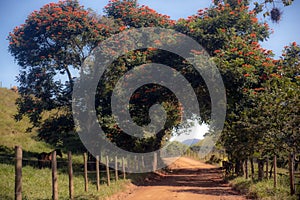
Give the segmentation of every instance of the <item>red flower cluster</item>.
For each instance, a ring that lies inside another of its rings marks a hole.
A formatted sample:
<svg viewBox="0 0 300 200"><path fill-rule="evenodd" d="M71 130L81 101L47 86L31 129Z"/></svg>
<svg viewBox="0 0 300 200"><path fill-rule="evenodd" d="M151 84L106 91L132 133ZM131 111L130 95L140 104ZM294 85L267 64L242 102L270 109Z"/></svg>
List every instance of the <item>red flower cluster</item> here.
<svg viewBox="0 0 300 200"><path fill-rule="evenodd" d="M108 15L113 17L122 23L126 26L131 27L151 27L156 26L167 27L172 26L175 24L175 20L170 20L170 16L164 15L158 13L154 10L148 7L143 5L141 6L134 1L111 0L107 6L105 6L105 11Z"/></svg>

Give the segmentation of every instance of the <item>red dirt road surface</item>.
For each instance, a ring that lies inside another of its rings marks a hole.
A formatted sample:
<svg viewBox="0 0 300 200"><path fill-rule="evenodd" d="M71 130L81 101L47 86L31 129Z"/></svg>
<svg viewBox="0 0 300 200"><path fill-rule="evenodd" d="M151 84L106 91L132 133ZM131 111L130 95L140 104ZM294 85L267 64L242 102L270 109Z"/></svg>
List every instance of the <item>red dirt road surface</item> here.
<svg viewBox="0 0 300 200"><path fill-rule="evenodd" d="M231 188L228 184L223 181L222 175L222 171L214 166L210 165L184 157L179 159L174 163L169 166L172 170L172 173L169 174L156 181L151 181L147 183L143 186L139 186L134 189L130 192L123 196L115 199L130 200L200 200L245 200L246 198L240 195Z"/></svg>

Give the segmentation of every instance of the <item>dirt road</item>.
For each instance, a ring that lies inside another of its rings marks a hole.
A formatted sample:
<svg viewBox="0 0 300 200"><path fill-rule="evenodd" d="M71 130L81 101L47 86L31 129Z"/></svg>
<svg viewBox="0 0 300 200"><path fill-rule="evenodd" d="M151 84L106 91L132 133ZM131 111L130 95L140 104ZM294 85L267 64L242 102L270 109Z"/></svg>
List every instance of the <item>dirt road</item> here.
<svg viewBox="0 0 300 200"><path fill-rule="evenodd" d="M217 168L211 165L206 164L187 158L181 158L171 165L172 173L171 173L160 179L155 181L151 181L143 186L138 186L128 194L120 199L125 200L194 200L245 200L246 198L233 191L231 187L222 180L222 175L221 171Z"/></svg>

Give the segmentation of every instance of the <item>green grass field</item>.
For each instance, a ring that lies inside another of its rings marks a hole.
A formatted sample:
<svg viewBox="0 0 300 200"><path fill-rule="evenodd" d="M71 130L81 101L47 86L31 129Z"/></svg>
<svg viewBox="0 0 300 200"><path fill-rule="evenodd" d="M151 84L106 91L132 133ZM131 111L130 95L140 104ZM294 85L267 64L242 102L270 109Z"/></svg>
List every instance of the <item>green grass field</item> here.
<svg viewBox="0 0 300 200"><path fill-rule="evenodd" d="M31 166L25 166L22 170L23 188L22 195L23 199L51 199L52 194L51 177L51 169L38 169ZM75 173L74 178L74 195L75 199L104 199L109 196L117 192L122 190L129 181L130 180L126 180L112 181L109 187L105 184L105 177L102 176L103 185L101 184L99 193L96 189L95 183L89 182L89 188L88 192L84 192L84 182L83 173ZM0 179L1 177L0 186L1 189L0 194L0 199L14 199L14 166L7 164L0 164ZM69 199L68 180L68 174L60 172L58 174L58 187L59 199Z"/></svg>

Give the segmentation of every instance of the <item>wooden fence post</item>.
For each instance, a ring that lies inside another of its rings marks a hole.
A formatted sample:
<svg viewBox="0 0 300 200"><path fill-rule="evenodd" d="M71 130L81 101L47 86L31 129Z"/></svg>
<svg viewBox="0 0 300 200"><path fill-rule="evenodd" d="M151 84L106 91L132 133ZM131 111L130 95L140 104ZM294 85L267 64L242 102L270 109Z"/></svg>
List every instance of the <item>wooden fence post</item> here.
<svg viewBox="0 0 300 200"><path fill-rule="evenodd" d="M70 150L68 153L68 165L69 181L69 198L72 200L74 196L73 194L74 194L73 178L73 174L72 161L72 155Z"/></svg>
<svg viewBox="0 0 300 200"><path fill-rule="evenodd" d="M97 154L96 159L96 177L97 181L96 179L97 183L97 191L100 191L100 177L99 162L99 157Z"/></svg>
<svg viewBox="0 0 300 200"><path fill-rule="evenodd" d="M58 189L57 172L57 164L56 155L56 151L53 151L52 154L52 160L51 164L52 168L52 199L54 200L58 200Z"/></svg>
<svg viewBox="0 0 300 200"><path fill-rule="evenodd" d="M134 160L136 167L136 172L139 172L140 168L139 161L136 155L134 158Z"/></svg>
<svg viewBox="0 0 300 200"><path fill-rule="evenodd" d="M142 159L141 164L142 169L144 170L145 169L145 165L144 156L142 156L141 159Z"/></svg>
<svg viewBox="0 0 300 200"><path fill-rule="evenodd" d="M117 156L115 156L115 180L118 181L118 165Z"/></svg>
<svg viewBox="0 0 300 200"><path fill-rule="evenodd" d="M290 184L290 194L293 195L295 194L295 187L294 172L294 155L295 154L291 153L289 155L289 168Z"/></svg>
<svg viewBox="0 0 300 200"><path fill-rule="evenodd" d="M20 146L16 146L15 149L15 159L16 157L15 166L15 200L21 200L22 198L22 148Z"/></svg>
<svg viewBox="0 0 300 200"><path fill-rule="evenodd" d="M106 158L106 166L107 180L107 185L110 186L110 177L109 164L109 159L107 155Z"/></svg>
<svg viewBox="0 0 300 200"><path fill-rule="evenodd" d="M275 154L274 156L273 162L274 170L274 188L278 187L277 186L277 158Z"/></svg>
<svg viewBox="0 0 300 200"><path fill-rule="evenodd" d="M245 161L245 177L247 180L249 176L248 175L248 157Z"/></svg>
<svg viewBox="0 0 300 200"><path fill-rule="evenodd" d="M84 178L85 188L85 192L88 192L88 175L87 170L88 172L87 167L87 153L84 153L83 158L84 156Z"/></svg>
<svg viewBox="0 0 300 200"><path fill-rule="evenodd" d="M265 174L267 181L269 178L268 172L269 170L269 160L270 159L266 158L266 170Z"/></svg>
<svg viewBox="0 0 300 200"><path fill-rule="evenodd" d="M126 179L126 175L125 166L125 159L126 158L122 157L122 163L123 175L123 179Z"/></svg>
<svg viewBox="0 0 300 200"><path fill-rule="evenodd" d="M154 173L157 169L157 154L158 153L154 152L153 163L153 171Z"/></svg>

